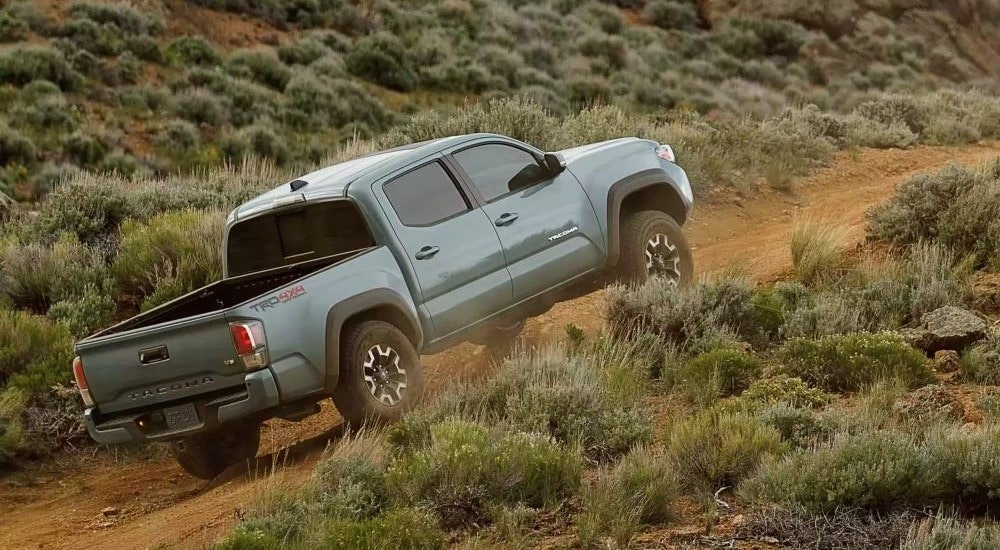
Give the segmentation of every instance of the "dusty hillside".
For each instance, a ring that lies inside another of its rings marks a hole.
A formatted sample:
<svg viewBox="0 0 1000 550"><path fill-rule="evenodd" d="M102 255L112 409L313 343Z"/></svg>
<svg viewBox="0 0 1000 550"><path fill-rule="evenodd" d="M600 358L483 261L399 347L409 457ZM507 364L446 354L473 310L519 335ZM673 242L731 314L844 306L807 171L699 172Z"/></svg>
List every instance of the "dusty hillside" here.
<svg viewBox="0 0 1000 550"><path fill-rule="evenodd" d="M229 530L248 504L265 490L287 483L292 488L307 479L330 438L336 438L337 414L327 405L321 414L298 425L274 421L264 433L265 448L254 473L231 472L208 484L187 476L169 459L113 461L105 452L94 459L77 454L0 481L0 548L75 548L81 546L143 548L165 543L187 548L209 545ZM708 273L740 262L755 280L770 281L789 272L788 237L796 217L828 218L848 229L851 243L863 238L864 210L888 199L893 188L911 176L937 168L952 161L976 165L1000 154L996 144L959 148L917 148L910 150L869 150L840 154L833 164L800 182L793 194L765 192L750 200L718 198L702 206L688 227L700 272ZM602 292L561 305L530 323L526 336L532 342L564 338L563 325L573 322L592 335L601 329ZM480 376L491 369L480 349L467 345L440 355L426 358L430 386L439 388L452 378ZM698 531L697 516L685 518L675 530L655 535L665 540L685 540ZM273 478L266 473L277 462L279 471Z"/></svg>

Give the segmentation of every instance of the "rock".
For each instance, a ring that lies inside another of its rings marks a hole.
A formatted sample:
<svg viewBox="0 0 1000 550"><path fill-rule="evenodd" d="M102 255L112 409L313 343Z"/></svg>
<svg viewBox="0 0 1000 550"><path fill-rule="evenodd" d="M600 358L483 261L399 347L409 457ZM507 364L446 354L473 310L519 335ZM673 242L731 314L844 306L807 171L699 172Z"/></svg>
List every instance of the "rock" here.
<svg viewBox="0 0 1000 550"><path fill-rule="evenodd" d="M963 417L965 412L962 404L944 385L928 385L900 397L893 405L893 413L908 419L924 421L932 420L936 418L958 419Z"/></svg>
<svg viewBox="0 0 1000 550"><path fill-rule="evenodd" d="M111 506L104 508L101 512L103 516L108 517L116 516L119 514L119 510L114 507Z"/></svg>
<svg viewBox="0 0 1000 550"><path fill-rule="evenodd" d="M967 310L953 306L946 306L925 314L921 318L922 327L918 330L922 333L915 341L913 345L929 354L933 354L941 350L961 350L986 337L987 324L975 314ZM904 338L908 338L908 334L904 334Z"/></svg>
<svg viewBox="0 0 1000 550"><path fill-rule="evenodd" d="M955 350L939 350L934 355L934 368L937 372L944 373L952 373L958 371L960 367L960 356Z"/></svg>

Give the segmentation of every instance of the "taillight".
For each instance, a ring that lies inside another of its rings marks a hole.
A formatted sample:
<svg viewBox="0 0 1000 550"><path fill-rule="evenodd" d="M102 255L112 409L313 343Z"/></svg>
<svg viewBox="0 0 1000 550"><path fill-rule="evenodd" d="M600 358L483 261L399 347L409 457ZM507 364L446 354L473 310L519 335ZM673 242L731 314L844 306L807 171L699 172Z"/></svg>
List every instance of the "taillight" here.
<svg viewBox="0 0 1000 550"><path fill-rule="evenodd" d="M88 407L94 407L95 403L89 388L83 369L82 359L78 356L74 358L72 367L75 381L84 403Z"/></svg>
<svg viewBox="0 0 1000 550"><path fill-rule="evenodd" d="M242 362L245 370L249 371L258 369L266 365L268 361L266 341L263 324L258 321L230 323L230 330L236 351Z"/></svg>
<svg viewBox="0 0 1000 550"><path fill-rule="evenodd" d="M668 161L673 163L676 162L676 157L673 150L671 146L664 144L665 145L660 145L655 149L656 155L660 158Z"/></svg>

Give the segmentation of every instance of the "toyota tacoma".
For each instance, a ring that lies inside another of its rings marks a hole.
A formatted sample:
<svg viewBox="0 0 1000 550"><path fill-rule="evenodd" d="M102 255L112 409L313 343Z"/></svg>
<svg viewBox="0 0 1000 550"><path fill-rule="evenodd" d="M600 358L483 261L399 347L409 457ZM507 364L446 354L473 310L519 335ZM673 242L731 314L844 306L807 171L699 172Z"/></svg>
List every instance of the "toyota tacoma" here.
<svg viewBox="0 0 1000 550"><path fill-rule="evenodd" d="M91 437L104 444L166 441L186 472L210 479L232 465L256 456L261 422L271 418L299 420L318 411L320 401L330 397L348 424L399 418L420 396L423 382L419 354L434 353L464 341L501 347L517 335L525 319L544 313L555 303L588 293L612 279L636 282L655 274L682 285L693 277L692 256L681 229L692 207L693 192L669 145L628 137L549 153L500 134L474 134L437 139L372 154L312 172L250 200L230 213L223 231L223 279L77 342L72 370L85 405L84 420Z"/></svg>

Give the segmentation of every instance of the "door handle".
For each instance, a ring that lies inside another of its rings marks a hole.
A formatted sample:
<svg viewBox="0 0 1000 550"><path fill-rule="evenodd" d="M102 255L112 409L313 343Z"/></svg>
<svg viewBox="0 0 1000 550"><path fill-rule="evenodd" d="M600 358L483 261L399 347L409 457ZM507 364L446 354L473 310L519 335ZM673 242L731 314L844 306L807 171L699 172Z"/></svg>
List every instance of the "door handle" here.
<svg viewBox="0 0 1000 550"><path fill-rule="evenodd" d="M499 218L495 220L495 225L499 227L500 226L505 226L511 224L519 218L519 215L516 213L503 213Z"/></svg>
<svg viewBox="0 0 1000 550"><path fill-rule="evenodd" d="M161 346L139 350L139 358L141 364L150 364L165 361L169 359L169 355L167 347L168 346L162 345Z"/></svg>
<svg viewBox="0 0 1000 550"><path fill-rule="evenodd" d="M420 260L429 259L439 252L439 247L435 246L423 246L415 255L415 259Z"/></svg>

